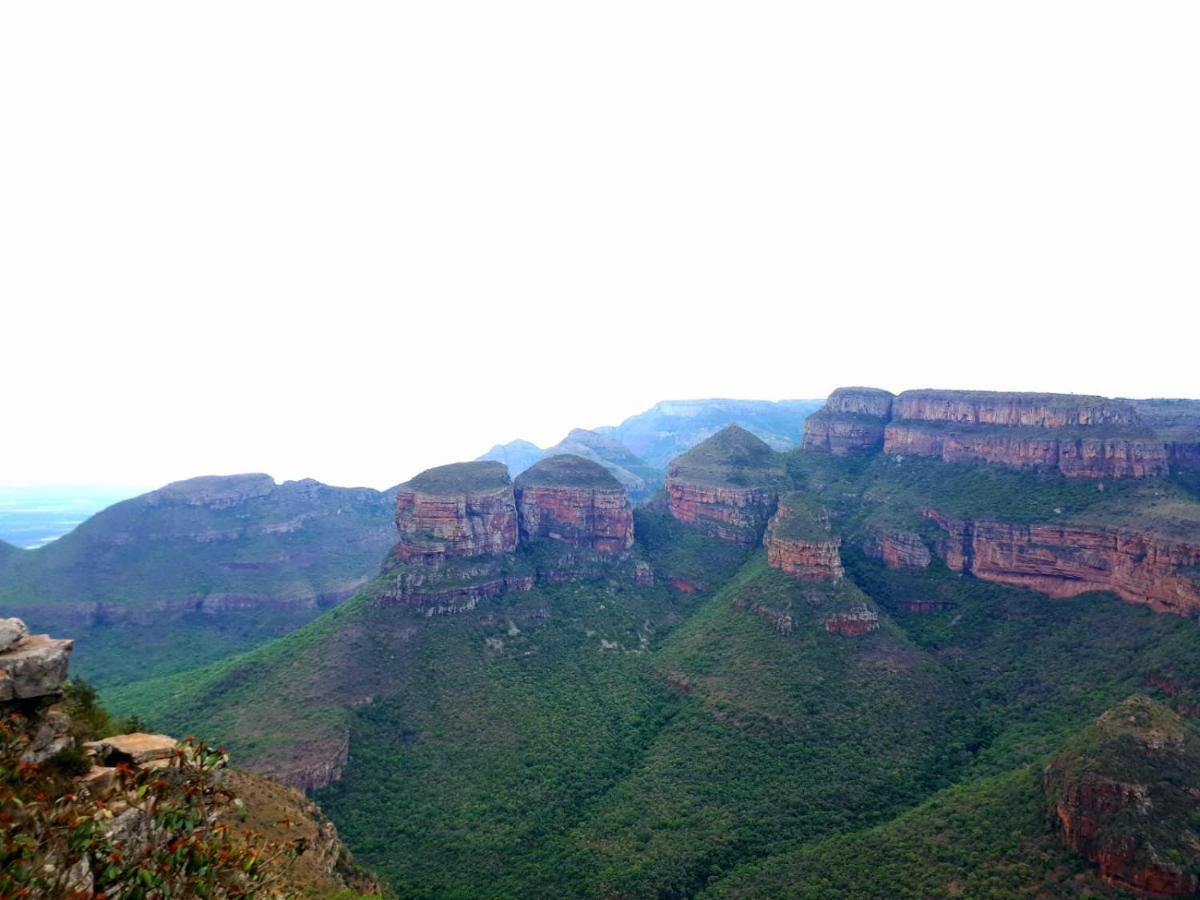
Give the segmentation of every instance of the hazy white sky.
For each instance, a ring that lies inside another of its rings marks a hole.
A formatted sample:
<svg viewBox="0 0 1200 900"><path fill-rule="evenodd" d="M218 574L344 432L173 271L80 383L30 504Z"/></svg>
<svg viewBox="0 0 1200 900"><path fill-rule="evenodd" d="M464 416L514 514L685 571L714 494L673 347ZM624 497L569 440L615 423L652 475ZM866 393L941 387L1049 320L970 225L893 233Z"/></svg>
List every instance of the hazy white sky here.
<svg viewBox="0 0 1200 900"><path fill-rule="evenodd" d="M196 474L251 470L380 487L517 436L551 444L571 427L613 423L666 397L817 397L844 383L1200 396L1200 4L1189 2L822 3L324 2L88 3L0 4L0 297L3 303L1 482L159 483Z"/></svg>

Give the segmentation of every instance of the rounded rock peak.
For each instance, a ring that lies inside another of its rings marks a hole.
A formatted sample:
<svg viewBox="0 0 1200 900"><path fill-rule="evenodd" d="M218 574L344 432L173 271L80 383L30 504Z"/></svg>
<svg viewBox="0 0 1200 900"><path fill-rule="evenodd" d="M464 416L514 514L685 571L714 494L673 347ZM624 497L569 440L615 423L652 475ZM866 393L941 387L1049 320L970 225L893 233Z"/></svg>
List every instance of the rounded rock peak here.
<svg viewBox="0 0 1200 900"><path fill-rule="evenodd" d="M556 487L624 491L622 484L601 464L574 454L558 454L539 461L520 475L515 482L515 488L519 491L528 487Z"/></svg>
<svg viewBox="0 0 1200 900"><path fill-rule="evenodd" d="M472 493L487 493L511 488L512 483L506 464L495 461L476 461L449 464L427 469L400 486L400 490L438 496L456 496Z"/></svg>
<svg viewBox="0 0 1200 900"><path fill-rule="evenodd" d="M707 470L715 467L751 470L775 468L775 454L769 445L746 429L736 424L731 424L718 431L673 460L670 467L671 471Z"/></svg>

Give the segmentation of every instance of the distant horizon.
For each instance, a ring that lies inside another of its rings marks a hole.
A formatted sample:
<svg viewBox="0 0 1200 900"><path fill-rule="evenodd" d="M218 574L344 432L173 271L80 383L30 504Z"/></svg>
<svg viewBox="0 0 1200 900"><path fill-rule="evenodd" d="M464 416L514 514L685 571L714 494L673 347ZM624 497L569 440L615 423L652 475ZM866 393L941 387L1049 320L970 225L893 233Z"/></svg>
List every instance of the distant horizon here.
<svg viewBox="0 0 1200 900"><path fill-rule="evenodd" d="M107 479L102 476L91 479L67 476L61 479L5 480L6 472L0 470L0 510L6 492L29 490L84 490L123 494L126 499L159 489L169 484L201 477L225 477L248 474L266 474L278 484L310 478L330 486L352 488L357 487L386 490L411 478L428 468L448 463L470 461L494 449L523 441L543 450L555 445L574 429L595 430L618 427L665 404L711 402L763 402L777 404L791 402L824 402L831 391L839 387L863 387L880 388L894 394L918 390L964 390L1001 393L1056 394L1102 397L1119 400L1177 400L1200 399L1200 388L1192 398L1183 393L1136 396L1130 393L1104 393L1080 390L1056 391L1035 389L1007 390L1003 388L971 388L944 386L907 387L897 391L885 386L860 382L835 386L820 397L791 396L776 398L724 395L674 397L658 400L617 420L591 425L571 425L556 438L536 440L521 434L481 445L473 454L436 461L394 479L328 479L315 473L303 474L285 473L266 466L202 470L163 479Z"/></svg>

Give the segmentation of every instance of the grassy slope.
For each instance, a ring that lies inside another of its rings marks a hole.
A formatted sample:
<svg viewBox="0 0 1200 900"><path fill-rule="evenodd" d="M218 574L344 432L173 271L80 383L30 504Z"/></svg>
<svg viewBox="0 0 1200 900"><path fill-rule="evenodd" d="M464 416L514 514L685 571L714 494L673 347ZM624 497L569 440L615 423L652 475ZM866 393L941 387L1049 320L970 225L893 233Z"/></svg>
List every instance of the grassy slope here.
<svg viewBox="0 0 1200 900"><path fill-rule="evenodd" d="M913 810L872 828L811 843L772 859L740 868L704 893L705 898L778 897L824 900L831 897L879 900L919 900L930 897L1021 898L1129 897L1126 892L1107 886L1083 860L1066 850L1048 829L1040 784L1040 766L1027 767L943 790Z"/></svg>
<svg viewBox="0 0 1200 900"><path fill-rule="evenodd" d="M527 487L556 487L589 488L608 490L619 490L622 484L599 463L579 456L564 453L548 457L540 461L517 477L513 486L517 491Z"/></svg>

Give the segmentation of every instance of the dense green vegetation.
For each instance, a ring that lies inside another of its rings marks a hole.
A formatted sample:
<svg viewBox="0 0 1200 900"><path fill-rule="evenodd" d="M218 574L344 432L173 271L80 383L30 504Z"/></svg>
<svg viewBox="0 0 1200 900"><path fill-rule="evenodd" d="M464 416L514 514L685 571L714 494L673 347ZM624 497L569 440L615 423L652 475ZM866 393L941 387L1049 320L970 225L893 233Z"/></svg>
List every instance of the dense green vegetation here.
<svg viewBox="0 0 1200 900"><path fill-rule="evenodd" d="M931 897L963 897L997 900L1016 898L1129 897L1125 891L1107 886L1087 863L1062 846L1049 831L1040 786L1040 765L1027 767L949 788L896 819L862 831L813 842L763 862L742 866L701 895L706 898L781 897L820 900L835 898L918 900Z"/></svg>
<svg viewBox="0 0 1200 900"><path fill-rule="evenodd" d="M629 561L593 578L490 598L469 614L432 617L376 600L387 579L294 633L235 658L111 693L118 710L136 710L158 727L228 741L237 759L274 771L324 758L349 735L351 751L343 777L317 796L355 852L405 896L749 896L858 897L1114 895L1049 832L1038 777L1044 763L1107 708L1143 690L1184 710L1200 685L1200 636L1193 622L1094 593L1063 601L958 576L936 561L926 570L889 570L862 554L862 539L881 527L905 527L932 544L938 529L919 513L927 505L953 516L1029 521L1127 520L1163 503L1188 516L1196 504L1179 485L1074 481L1061 476L910 458L766 453L734 433L748 460L799 491L783 500L803 512L800 537L825 519L842 538L847 577L839 584L798 582L765 566L765 554L706 538L666 515L661 500L635 512L636 559L650 563L656 584L636 584ZM849 606L878 611L879 629L853 637L826 631L826 617ZM530 550L504 564L541 572L553 563Z"/></svg>

